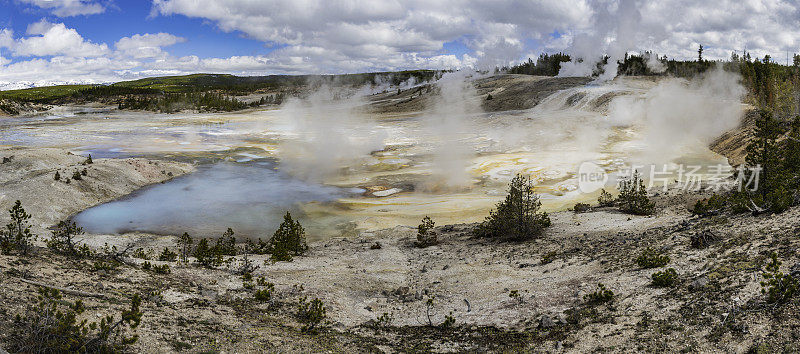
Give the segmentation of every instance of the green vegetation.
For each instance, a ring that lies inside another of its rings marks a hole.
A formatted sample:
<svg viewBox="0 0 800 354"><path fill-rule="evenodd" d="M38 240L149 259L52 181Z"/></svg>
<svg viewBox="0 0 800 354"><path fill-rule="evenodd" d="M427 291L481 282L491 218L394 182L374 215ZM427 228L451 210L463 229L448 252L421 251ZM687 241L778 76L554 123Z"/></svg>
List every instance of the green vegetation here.
<svg viewBox="0 0 800 354"><path fill-rule="evenodd" d="M166 264L160 266L151 264L149 261L145 261L142 265L142 269L147 271L151 271L158 274L170 274L171 272L171 268Z"/></svg>
<svg viewBox="0 0 800 354"><path fill-rule="evenodd" d="M59 291L54 289L39 288L39 299L37 304L29 307L23 315L18 314L14 320L15 325L7 338L10 352L49 353L83 352L90 353L110 353L123 352L139 339L136 334L128 335L128 330L133 331L139 326L142 316L140 308L141 302L139 295L133 295L130 309L122 311L119 319L115 321L112 315L105 316L99 323L78 319L86 309L80 300L73 303L63 300Z"/></svg>
<svg viewBox="0 0 800 354"><path fill-rule="evenodd" d="M671 287L677 281L678 275L674 268L668 268L668 269L661 271L652 274L652 285L656 287Z"/></svg>
<svg viewBox="0 0 800 354"><path fill-rule="evenodd" d="M29 220L32 216L26 212L18 199L9 211L11 222L7 224L5 230L0 230L0 251L5 254L9 254L15 250L26 256L31 249L33 241L38 237L30 231L30 225Z"/></svg>
<svg viewBox="0 0 800 354"><path fill-rule="evenodd" d="M590 304L598 304L605 303L613 301L614 293L610 290L606 288L604 284L598 283L597 290L591 293L584 295L584 301Z"/></svg>
<svg viewBox="0 0 800 354"><path fill-rule="evenodd" d="M798 290L798 280L791 275L782 273L779 269L782 263L777 258L777 254L774 252L770 254L771 262L766 266L766 270L761 274L764 279L761 283L761 292L767 296L766 302L770 303L781 304L790 300Z"/></svg>
<svg viewBox="0 0 800 354"><path fill-rule="evenodd" d="M274 293L274 284L266 281L263 277L258 280L258 285L262 287L262 289L259 289L254 292L254 297L257 301L264 302L270 302L272 298L272 294Z"/></svg>
<svg viewBox="0 0 800 354"><path fill-rule="evenodd" d="M422 223L418 225L417 242L414 244L418 247L424 248L430 246L438 244L437 234L433 230L435 224L430 217L426 216L422 219Z"/></svg>
<svg viewBox="0 0 800 354"><path fill-rule="evenodd" d="M602 188L600 197L598 199L598 203L600 207L608 207L612 206L616 203L616 199L608 192L604 189L603 190Z"/></svg>
<svg viewBox="0 0 800 354"><path fill-rule="evenodd" d="M167 113L173 113L188 109L198 110L202 112L217 111L233 111L245 109L251 106L248 104L222 94L211 92L206 92L202 93L170 93L155 97L144 96L142 97L132 97L124 99L118 105L120 109L146 110Z"/></svg>
<svg viewBox="0 0 800 354"><path fill-rule="evenodd" d="M52 232L52 235L50 239L46 241L47 247L51 249L54 252L72 257L79 258L91 256L93 253L86 244L78 246L75 237L83 234L83 230L73 222L67 221L61 221Z"/></svg>
<svg viewBox="0 0 800 354"><path fill-rule="evenodd" d="M706 217L716 215L726 208L728 202L726 196L721 194L715 194L709 198L705 198L698 201L693 206L690 210L691 213L702 217Z"/></svg>
<svg viewBox="0 0 800 354"><path fill-rule="evenodd" d="M173 262L177 260L178 258L178 254L174 252L172 252L169 248L165 247L160 255L159 254L158 260L160 261Z"/></svg>
<svg viewBox="0 0 800 354"><path fill-rule="evenodd" d="M638 171L634 171L633 177L624 179L620 183L620 193L617 199L617 203L621 211L629 214L640 215L651 215L654 211L654 203L650 201L643 181L639 175Z"/></svg>
<svg viewBox="0 0 800 354"><path fill-rule="evenodd" d="M756 212L767 211L778 213L786 210L794 204L800 176L800 169L797 164L798 146L796 139L800 134L800 117L796 117L792 123L788 138L783 138L787 134L786 123L775 119L772 112L768 110L761 110L755 123L754 137L746 148L747 155L745 164L752 169L743 170L743 175L737 176L743 183L741 190L733 196L734 209L739 211L748 210ZM757 180L757 184L745 185L749 182Z"/></svg>
<svg viewBox="0 0 800 354"><path fill-rule="evenodd" d="M554 261L556 258L558 254L556 251L550 251L542 256L541 263L542 264L548 264Z"/></svg>
<svg viewBox="0 0 800 354"><path fill-rule="evenodd" d="M561 63L570 61L570 56L562 53L550 54L542 53L537 59L535 63L529 57L528 61L512 67L510 68L503 68L508 72L512 74L542 75L543 76L556 76L561 67Z"/></svg>
<svg viewBox="0 0 800 354"><path fill-rule="evenodd" d="M188 263L188 257L192 252L193 243L194 241L188 233L184 233L178 240L178 247L180 251L180 260L184 263Z"/></svg>
<svg viewBox="0 0 800 354"><path fill-rule="evenodd" d="M455 326L456 321L452 311L447 315L445 315L445 319L444 320L440 325L441 328L445 329L449 329Z"/></svg>
<svg viewBox="0 0 800 354"><path fill-rule="evenodd" d="M648 247L635 259L635 263L640 267L644 269L656 268L664 266L670 261L670 257L652 248Z"/></svg>
<svg viewBox="0 0 800 354"><path fill-rule="evenodd" d="M573 211L576 213L581 213L588 212L590 209L591 211L591 206L589 204L583 203L576 203L573 208Z"/></svg>
<svg viewBox="0 0 800 354"><path fill-rule="evenodd" d="M271 258L275 261L291 261L294 256L299 256L303 254L307 251L308 247L305 240L305 232L299 222L292 219L291 215L288 211L284 216L284 220L271 238L269 244L269 253L271 253Z"/></svg>
<svg viewBox="0 0 800 354"><path fill-rule="evenodd" d="M193 255L199 264L207 268L213 268L222 265L223 261L222 254L218 252L217 248L214 246L210 246L208 239L204 238L199 241L197 245L194 249Z"/></svg>
<svg viewBox="0 0 800 354"><path fill-rule="evenodd" d="M302 324L301 331L305 333L314 333L326 318L327 316L326 310L323 303L320 299L315 298L310 302L306 301L308 297L304 296L299 299L297 306L297 317L301 324Z"/></svg>
<svg viewBox="0 0 800 354"><path fill-rule="evenodd" d="M528 178L518 174L512 180L505 200L497 204L496 209L491 212L484 222L475 229L475 235L479 237L506 238L512 240L525 240L539 237L545 228L550 226L550 218L546 212L540 212L541 202L535 193L532 181Z"/></svg>

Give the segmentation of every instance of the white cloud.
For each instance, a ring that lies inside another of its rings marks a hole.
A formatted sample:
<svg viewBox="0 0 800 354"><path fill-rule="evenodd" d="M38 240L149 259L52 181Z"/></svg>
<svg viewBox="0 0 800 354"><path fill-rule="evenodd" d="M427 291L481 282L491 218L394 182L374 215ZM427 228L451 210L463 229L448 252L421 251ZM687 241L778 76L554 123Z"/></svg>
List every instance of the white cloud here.
<svg viewBox="0 0 800 354"><path fill-rule="evenodd" d="M103 13L105 10L104 6L97 2L84 0L20 0L21 2L37 6L44 9L51 10L54 15L61 17L67 17L81 15L89 15Z"/></svg>
<svg viewBox="0 0 800 354"><path fill-rule="evenodd" d="M29 25L27 33L32 36L22 38L15 41L11 46L15 56L50 56L61 55L73 57L96 57L109 54L109 50L106 44L96 44L86 40L74 29L68 28L62 23L54 24L42 19L40 22Z"/></svg>
<svg viewBox="0 0 800 354"><path fill-rule="evenodd" d="M245 75L355 72L427 68L490 67L537 56L542 49L550 52L568 50L573 54L599 57L604 54L622 55L626 52L650 50L679 59L696 59L698 44L705 46L704 58L713 59L727 58L733 50L747 49L753 56L783 58L786 51L800 51L800 4L793 0L672 0L656 1L634 0L341 0L153 0L152 16L186 16L200 19L224 31L261 41L267 46L279 48L266 55L241 55L224 58L174 57L163 48L186 40L167 33L148 33L131 35L109 45L86 40L75 30L58 23L43 21L31 24L23 37L15 38L12 30L0 30L1 54L13 61L0 68L0 84L19 82L73 81L102 82L156 75L213 72ZM101 11L105 2L68 0L23 0L66 16ZM468 55L447 53L443 48L448 41L463 44L470 50Z"/></svg>
<svg viewBox="0 0 800 354"><path fill-rule="evenodd" d="M138 34L128 37L121 38L115 45L117 49L125 54L135 58L152 58L160 56L165 53L160 48L184 42L187 39L162 32L155 34Z"/></svg>
<svg viewBox="0 0 800 354"><path fill-rule="evenodd" d="M10 29L3 29L1 30L0 31L0 48L10 48L13 44L13 31Z"/></svg>

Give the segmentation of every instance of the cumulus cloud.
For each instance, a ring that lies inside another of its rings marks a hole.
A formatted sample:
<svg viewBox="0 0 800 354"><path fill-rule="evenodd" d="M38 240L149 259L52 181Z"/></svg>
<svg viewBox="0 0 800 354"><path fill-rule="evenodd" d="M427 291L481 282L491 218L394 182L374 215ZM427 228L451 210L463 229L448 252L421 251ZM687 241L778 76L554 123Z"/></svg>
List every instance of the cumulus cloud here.
<svg viewBox="0 0 800 354"><path fill-rule="evenodd" d="M186 42L185 38L162 32L155 34L138 34L128 37L124 37L117 41L115 47L120 51L134 58L151 58L163 55L162 47L170 46L179 43Z"/></svg>
<svg viewBox="0 0 800 354"><path fill-rule="evenodd" d="M33 5L44 9L51 10L54 15L61 17L66 17L82 15L90 15L102 13L105 11L105 7L101 4L95 1L79 0L20 0L21 2Z"/></svg>
<svg viewBox="0 0 800 354"><path fill-rule="evenodd" d="M68 28L62 23L55 24L45 20L41 20L28 26L27 34L32 36L19 39L10 45L13 51L15 56L49 56L62 55L72 57L96 57L108 54L109 50L106 44L96 44L86 40L74 29Z"/></svg>
<svg viewBox="0 0 800 354"><path fill-rule="evenodd" d="M567 51L590 62L603 56L622 57L627 52L651 51L679 59L695 59L699 43L705 47L704 57L711 59L728 58L733 50L748 50L753 57L776 56L800 49L800 4L792 0L712 0L701 2L690 0L647 1L643 0L500 0L491 2L475 0L302 0L153 0L151 16L183 16L200 19L220 30L260 41L273 50L267 55L239 55L223 58L203 58L193 55L173 56L164 48L186 40L168 33L134 34L109 44L95 43L84 38L75 30L58 23L42 21L30 25L26 34L18 38L10 29L0 29L0 54L12 61L0 69L0 82L9 83L18 80L38 83L50 76L59 80L117 80L155 75L214 72L244 75L359 72L424 68L447 69L469 66L486 69L537 56L540 51ZM49 9L61 17L103 11L105 2L80 0L23 0L27 3ZM447 42L466 47L466 53L451 54L445 50ZM576 65L571 75L586 75L591 71ZM57 72L68 61L74 65L67 73ZM109 62L107 67L95 66L101 59ZM607 75L613 75L613 65L607 68Z"/></svg>

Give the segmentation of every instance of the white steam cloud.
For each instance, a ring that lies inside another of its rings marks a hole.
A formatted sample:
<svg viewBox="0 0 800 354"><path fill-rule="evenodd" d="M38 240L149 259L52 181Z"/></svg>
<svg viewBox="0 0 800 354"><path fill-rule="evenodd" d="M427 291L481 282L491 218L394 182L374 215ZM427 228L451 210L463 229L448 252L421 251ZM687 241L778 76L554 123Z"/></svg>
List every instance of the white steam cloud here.
<svg viewBox="0 0 800 354"><path fill-rule="evenodd" d="M688 148L705 149L712 140L739 124L743 111L741 100L745 93L738 74L725 71L719 66L701 77L690 81L676 78L664 79L642 96L621 96L612 101L609 108L609 118L611 122L623 125L640 125L645 144L641 159L647 163L664 163L685 153Z"/></svg>
<svg viewBox="0 0 800 354"><path fill-rule="evenodd" d="M386 135L374 122L370 121L360 109L365 103L362 96L344 93L339 89L323 86L305 99L291 98L283 105L277 116L294 137L283 143L280 149L281 161L287 171L296 176L305 179L319 181L338 173L343 169L358 163L368 156L370 152L383 149ZM343 94L350 97L342 97Z"/></svg>

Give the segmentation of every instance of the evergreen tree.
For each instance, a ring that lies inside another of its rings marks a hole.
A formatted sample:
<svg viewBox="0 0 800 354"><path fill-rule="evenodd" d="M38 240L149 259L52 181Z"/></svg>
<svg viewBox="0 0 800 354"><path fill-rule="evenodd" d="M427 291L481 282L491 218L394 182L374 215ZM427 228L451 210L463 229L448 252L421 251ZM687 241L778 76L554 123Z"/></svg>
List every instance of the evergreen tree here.
<svg viewBox="0 0 800 354"><path fill-rule="evenodd" d="M0 232L0 249L4 253L8 254L15 248L24 255L27 255L31 247L31 243L37 236L30 231L29 220L32 216L26 212L18 199L9 211L11 222L6 225L6 230Z"/></svg>
<svg viewBox="0 0 800 354"><path fill-rule="evenodd" d="M643 181L638 172L634 170L634 173L632 177L621 181L620 186L620 193L617 200L621 211L629 214L640 215L651 215L654 211L654 203L650 201Z"/></svg>
<svg viewBox="0 0 800 354"><path fill-rule="evenodd" d="M532 181L528 178L518 174L511 181L505 200L499 203L486 219L475 231L476 235L480 237L505 238L513 240L524 240L539 237L545 228L550 226L550 220L547 212L540 212L541 203L534 190Z"/></svg>
<svg viewBox="0 0 800 354"><path fill-rule="evenodd" d="M293 220L290 213L286 212L283 221L270 240L269 250L271 254L271 258L276 261L291 261L294 256L298 256L304 254L308 248L306 244L304 230L298 221Z"/></svg>

